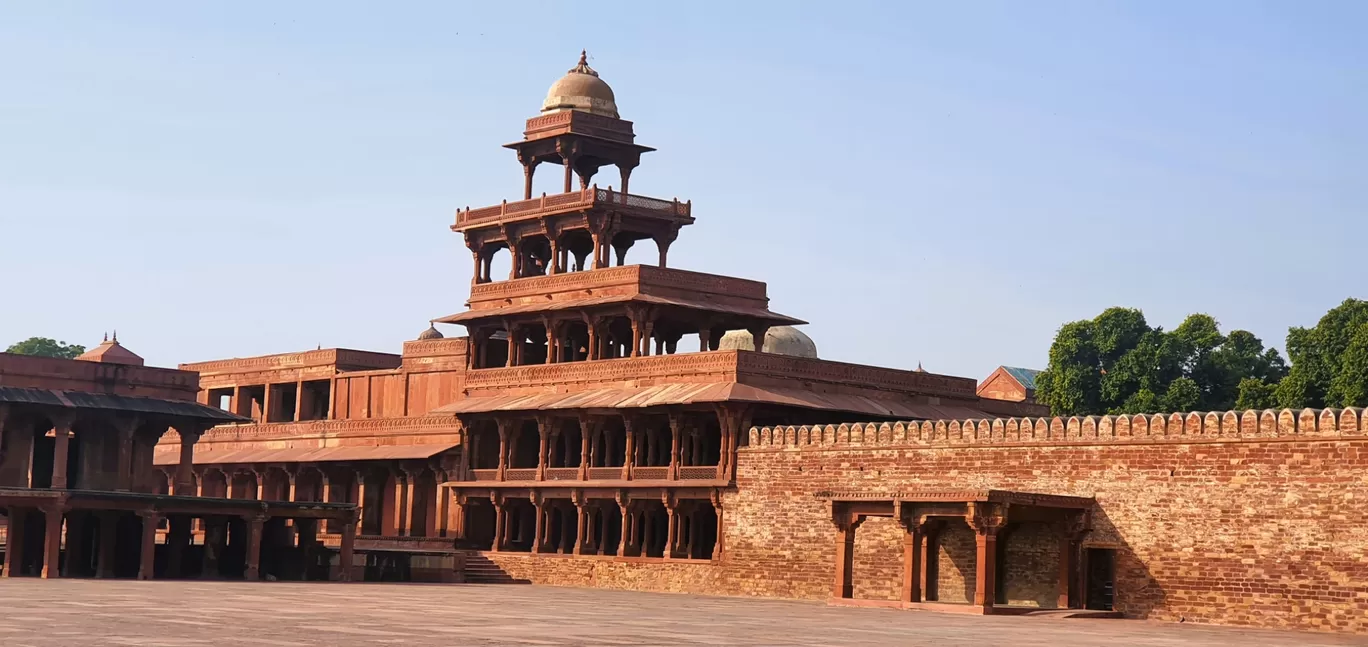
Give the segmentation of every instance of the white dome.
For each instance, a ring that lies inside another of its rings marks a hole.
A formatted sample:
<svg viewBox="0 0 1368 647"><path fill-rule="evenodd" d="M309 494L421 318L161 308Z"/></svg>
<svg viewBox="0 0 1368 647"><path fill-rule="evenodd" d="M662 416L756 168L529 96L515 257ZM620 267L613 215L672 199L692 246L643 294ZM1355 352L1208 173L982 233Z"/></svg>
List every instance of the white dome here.
<svg viewBox="0 0 1368 647"><path fill-rule="evenodd" d="M815 342L806 334L792 326L778 326L769 328L766 334L762 351L768 353L817 359L818 357ZM725 350L754 350L753 337L748 330L733 330L724 334L719 343L719 348Z"/></svg>

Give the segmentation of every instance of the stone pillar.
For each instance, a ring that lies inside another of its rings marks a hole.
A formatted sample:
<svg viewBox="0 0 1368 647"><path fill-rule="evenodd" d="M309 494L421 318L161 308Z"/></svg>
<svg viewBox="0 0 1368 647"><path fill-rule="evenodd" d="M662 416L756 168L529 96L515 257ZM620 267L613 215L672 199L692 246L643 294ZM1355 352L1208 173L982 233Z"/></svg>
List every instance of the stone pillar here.
<svg viewBox="0 0 1368 647"><path fill-rule="evenodd" d="M245 556L246 567L244 578L248 581L255 581L260 579L260 563L262 538L266 517L262 515L252 515L243 517L246 523L248 536L248 543Z"/></svg>
<svg viewBox="0 0 1368 647"><path fill-rule="evenodd" d="M363 534L368 529L364 523L364 515L366 494L365 489L365 471L358 468L355 472L355 481L353 485L353 502L357 506L356 534Z"/></svg>
<svg viewBox="0 0 1368 647"><path fill-rule="evenodd" d="M68 418L59 418L54 421L54 449L52 466L51 489L66 489L68 485L67 473L68 461L68 451L72 424L72 420ZM56 568L53 568L53 577L57 576Z"/></svg>
<svg viewBox="0 0 1368 647"><path fill-rule="evenodd" d="M587 416L580 416L579 423L581 434L581 456L578 475L578 479L582 481L588 479L588 470L590 462L590 446L593 429L592 419Z"/></svg>
<svg viewBox="0 0 1368 647"><path fill-rule="evenodd" d="M681 448L681 440L682 414L676 413L672 413L669 417L669 422L671 434L671 441L669 469L667 478L671 480L677 480L679 472Z"/></svg>
<svg viewBox="0 0 1368 647"><path fill-rule="evenodd" d="M997 536L1006 523L1006 508L999 503L970 503L970 509L965 519L976 534L976 568L975 591L973 604L990 614L996 599Z"/></svg>
<svg viewBox="0 0 1368 647"><path fill-rule="evenodd" d="M52 506L43 508L45 520L44 549L44 558L40 576L45 579L56 578L60 577L59 565L61 546L64 509L59 506ZM59 436L66 434L59 425L57 429Z"/></svg>
<svg viewBox="0 0 1368 647"><path fill-rule="evenodd" d="M141 543L139 568L137 576L137 580L148 580L153 578L154 574L155 560L156 532L162 518L160 514L154 511L139 511L138 515L142 520Z"/></svg>
<svg viewBox="0 0 1368 647"><path fill-rule="evenodd" d="M836 526L836 561L835 576L832 597L837 599L851 598L853 593L852 578L855 535L858 526L863 522L864 518L855 516L843 509L833 510L833 520ZM840 505L833 503L836 507Z"/></svg>
<svg viewBox="0 0 1368 647"><path fill-rule="evenodd" d="M18 576L23 563L24 553L23 539L25 535L28 510L10 505L7 512L7 535L3 577L14 577Z"/></svg>
<svg viewBox="0 0 1368 647"><path fill-rule="evenodd" d="M505 472L507 468L509 449L509 437L514 430L512 422L505 418L500 418L495 421L498 427L499 441L499 450L497 476L497 480L501 481L505 480Z"/></svg>
<svg viewBox="0 0 1368 647"><path fill-rule="evenodd" d="M506 523L504 503L495 495L490 498L495 512L495 521L494 536L490 551L492 552L498 552L502 550Z"/></svg>
<svg viewBox="0 0 1368 647"><path fill-rule="evenodd" d="M552 419L547 416L538 416L536 420L539 436L539 451L536 478L539 481L545 480L545 473L547 467L550 435L552 423Z"/></svg>
<svg viewBox="0 0 1368 647"><path fill-rule="evenodd" d="M1081 607L1085 605L1083 586L1078 586L1078 599L1076 605L1070 602L1070 584L1075 578L1075 572L1081 578L1081 548L1083 539L1090 530L1090 512L1080 510L1065 513L1062 521L1059 525L1060 537L1059 577L1057 588L1057 608L1066 609L1075 606Z"/></svg>
<svg viewBox="0 0 1368 647"><path fill-rule="evenodd" d="M633 416L622 416L625 434L624 453L624 462L622 468L621 476L622 480L630 480L635 459L635 445L637 426L637 419Z"/></svg>
<svg viewBox="0 0 1368 647"><path fill-rule="evenodd" d="M352 578L352 573L354 557L354 544L357 524L352 520L343 525L341 535L339 558L338 580L344 582L350 582Z"/></svg>
<svg viewBox="0 0 1368 647"><path fill-rule="evenodd" d="M627 555L626 549L631 537L630 518L629 510L630 504L630 500L625 491L620 491L616 496L616 501L619 507L621 515L621 521L620 540L617 549L617 557L623 557Z"/></svg>
<svg viewBox="0 0 1368 647"><path fill-rule="evenodd" d="M924 536L923 532L924 524L914 517L901 520L905 531L903 539L903 566L901 596L900 600L904 603L918 603L922 601L922 593L921 580L923 576L922 561Z"/></svg>
<svg viewBox="0 0 1368 647"><path fill-rule="evenodd" d="M575 555L583 555L588 527L586 505L582 492L577 490L572 492L572 502L575 506L577 513L577 531L575 541L572 552Z"/></svg>
<svg viewBox="0 0 1368 647"><path fill-rule="evenodd" d="M541 553L544 538L545 524L545 501L534 492L529 498L534 507L535 522L534 523L534 533L531 551L533 553Z"/></svg>
<svg viewBox="0 0 1368 647"><path fill-rule="evenodd" d="M179 457L173 489L174 494L184 496L190 496L194 490L193 456L195 446L201 434L200 430L191 424L187 423L177 429L180 436Z"/></svg>
<svg viewBox="0 0 1368 647"><path fill-rule="evenodd" d="M422 532L415 533L414 522L414 512L416 501L416 484L418 472L410 469L403 470L405 480L404 491L403 536L423 536Z"/></svg>
<svg viewBox="0 0 1368 647"><path fill-rule="evenodd" d="M666 560L675 558L675 551L678 537L677 508L677 500L668 491L662 495L662 501L668 514L667 523L667 530L666 539L663 555Z"/></svg>
<svg viewBox="0 0 1368 647"><path fill-rule="evenodd" d="M713 559L718 560L722 559L724 552L724 507L721 498L721 494L719 490L713 489L710 495L710 501L714 509L716 518L716 535Z"/></svg>

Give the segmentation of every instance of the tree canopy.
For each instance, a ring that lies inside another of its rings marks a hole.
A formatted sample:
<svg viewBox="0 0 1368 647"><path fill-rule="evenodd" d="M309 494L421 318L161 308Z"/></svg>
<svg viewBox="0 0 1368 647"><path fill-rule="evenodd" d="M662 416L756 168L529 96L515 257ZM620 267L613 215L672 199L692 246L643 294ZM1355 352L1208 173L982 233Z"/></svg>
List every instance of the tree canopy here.
<svg viewBox="0 0 1368 647"><path fill-rule="evenodd" d="M1287 366L1276 349L1266 348L1258 337L1241 329L1222 334L1217 320L1206 314L1192 314L1171 332L1149 325L1140 309L1110 308L1091 320L1071 322L1061 327L1051 348L1048 368L1037 377L1037 399L1058 415L1110 414L1233 409L1241 399L1269 398L1274 387L1287 373Z"/></svg>
<svg viewBox="0 0 1368 647"><path fill-rule="evenodd" d="M50 338L40 337L33 337L13 344L7 348L6 352L15 354L48 357L70 359L74 359L86 351L84 346L57 341Z"/></svg>

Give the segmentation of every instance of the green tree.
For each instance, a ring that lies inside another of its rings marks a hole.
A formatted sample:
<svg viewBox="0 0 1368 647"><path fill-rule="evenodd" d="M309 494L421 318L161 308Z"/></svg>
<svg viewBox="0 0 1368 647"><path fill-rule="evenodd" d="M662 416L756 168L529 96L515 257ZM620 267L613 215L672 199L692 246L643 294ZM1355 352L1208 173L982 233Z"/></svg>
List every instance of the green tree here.
<svg viewBox="0 0 1368 647"><path fill-rule="evenodd" d="M1220 410L1234 407L1239 397L1241 381L1250 377L1273 385L1288 371L1276 349L1266 349L1258 337L1242 329L1223 334L1216 319L1206 314L1192 314L1171 332L1149 325L1139 309L1109 308L1092 320L1072 322L1061 327L1051 348L1049 365L1037 379L1037 401L1049 406L1055 415L1146 413L1186 410Z"/></svg>
<svg viewBox="0 0 1368 647"><path fill-rule="evenodd" d="M1292 366L1285 379L1280 382L1276 391L1277 405L1290 408L1313 407L1355 406L1361 400L1359 390L1362 383L1354 376L1364 370L1362 357L1350 355L1350 348L1368 322L1368 301L1349 299L1328 311L1313 328L1292 327L1287 335L1287 350Z"/></svg>
<svg viewBox="0 0 1368 647"><path fill-rule="evenodd" d="M1350 339L1345 351L1339 357L1339 370L1332 379L1329 390L1330 406L1359 407L1368 406L1368 323L1359 326Z"/></svg>
<svg viewBox="0 0 1368 647"><path fill-rule="evenodd" d="M77 344L68 344L44 337L32 337L23 341L13 344L6 349L7 353L36 356L70 359L74 359L85 352L85 347Z"/></svg>
<svg viewBox="0 0 1368 647"><path fill-rule="evenodd" d="M1277 400L1276 390L1278 385L1268 383L1261 379L1251 377L1240 380L1238 387L1238 394L1235 409L1239 410L1272 408L1276 406Z"/></svg>

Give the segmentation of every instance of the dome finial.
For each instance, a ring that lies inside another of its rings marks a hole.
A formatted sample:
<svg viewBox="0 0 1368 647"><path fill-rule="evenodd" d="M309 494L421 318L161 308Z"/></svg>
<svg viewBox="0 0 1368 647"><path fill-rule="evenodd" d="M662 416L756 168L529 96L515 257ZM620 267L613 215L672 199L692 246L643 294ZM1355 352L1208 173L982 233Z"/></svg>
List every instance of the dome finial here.
<svg viewBox="0 0 1368 647"><path fill-rule="evenodd" d="M587 66L587 49L582 49L581 55L579 60L578 65L583 66Z"/></svg>
<svg viewBox="0 0 1368 647"><path fill-rule="evenodd" d="M102 343L110 341L109 340L109 335L106 331L103 335Z"/></svg>
<svg viewBox="0 0 1368 647"><path fill-rule="evenodd" d="M116 328L113 332L112 338L112 342L117 344L118 342L117 336L117 332Z"/></svg>

